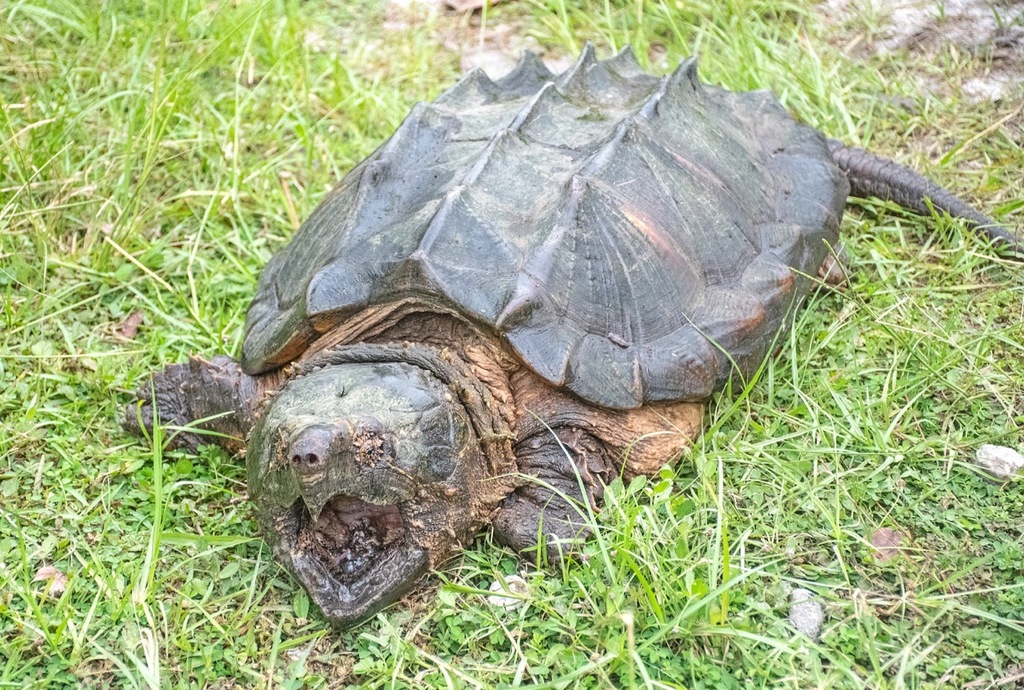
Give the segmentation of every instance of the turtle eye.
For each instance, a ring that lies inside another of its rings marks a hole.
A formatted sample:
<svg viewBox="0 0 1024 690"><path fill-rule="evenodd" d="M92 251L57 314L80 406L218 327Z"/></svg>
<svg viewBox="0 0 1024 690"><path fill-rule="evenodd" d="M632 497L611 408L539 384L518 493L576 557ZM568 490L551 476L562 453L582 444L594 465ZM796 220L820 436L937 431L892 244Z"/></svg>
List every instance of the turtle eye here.
<svg viewBox="0 0 1024 690"><path fill-rule="evenodd" d="M425 411L421 417L419 427L422 434L425 448L422 468L428 481L446 481L456 469L457 462L466 440L468 431L463 420L452 414L446 406L440 405Z"/></svg>
<svg viewBox="0 0 1024 690"><path fill-rule="evenodd" d="M424 456L423 468L428 481L437 482L445 481L454 473L456 465L456 450L447 446L432 446L428 447Z"/></svg>

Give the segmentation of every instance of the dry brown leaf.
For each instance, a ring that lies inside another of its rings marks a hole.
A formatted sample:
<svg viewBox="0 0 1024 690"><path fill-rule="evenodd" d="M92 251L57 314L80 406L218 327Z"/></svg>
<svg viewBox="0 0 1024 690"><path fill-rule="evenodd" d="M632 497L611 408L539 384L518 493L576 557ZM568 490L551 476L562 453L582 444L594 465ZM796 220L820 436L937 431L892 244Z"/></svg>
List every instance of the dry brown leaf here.
<svg viewBox="0 0 1024 690"><path fill-rule="evenodd" d="M33 578L33 582L49 582L46 592L49 597L56 599L65 591L67 583L67 577L63 572L52 566L43 566L38 569Z"/></svg>
<svg viewBox="0 0 1024 690"><path fill-rule="evenodd" d="M115 329L115 333L118 337L129 340L134 339L137 334L139 327L143 321L143 313L140 311L135 311L125 318L123 322Z"/></svg>
<svg viewBox="0 0 1024 690"><path fill-rule="evenodd" d="M904 535L900 531L890 528L880 528L871 535L870 542L876 551L875 556L875 560L879 562L883 562L895 556L900 553L902 545L905 539Z"/></svg>

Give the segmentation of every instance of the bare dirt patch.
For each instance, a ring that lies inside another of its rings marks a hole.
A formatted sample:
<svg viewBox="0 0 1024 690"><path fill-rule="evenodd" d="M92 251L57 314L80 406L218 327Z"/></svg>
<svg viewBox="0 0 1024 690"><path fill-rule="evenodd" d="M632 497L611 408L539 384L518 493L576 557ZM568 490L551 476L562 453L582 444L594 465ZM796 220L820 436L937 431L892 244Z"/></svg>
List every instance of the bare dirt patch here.
<svg viewBox="0 0 1024 690"><path fill-rule="evenodd" d="M470 11L468 3L462 10L463 5L449 0L385 0L385 29L391 32L400 32L425 26L430 27L436 42L450 52L459 56L459 70L464 74L478 67L494 80L512 72L524 50L530 50L538 54L552 72L561 72L573 62L571 56L546 50L520 26L508 21L497 22L478 11Z"/></svg>
<svg viewBox="0 0 1024 690"><path fill-rule="evenodd" d="M1024 89L1024 0L826 0L821 7L836 27L836 35L846 52L862 59L899 51L907 51L931 59L946 51L960 51L981 58L977 67L954 75L964 96L973 101L997 100L1019 96ZM923 89L942 93L943 86L922 76L920 83Z"/></svg>

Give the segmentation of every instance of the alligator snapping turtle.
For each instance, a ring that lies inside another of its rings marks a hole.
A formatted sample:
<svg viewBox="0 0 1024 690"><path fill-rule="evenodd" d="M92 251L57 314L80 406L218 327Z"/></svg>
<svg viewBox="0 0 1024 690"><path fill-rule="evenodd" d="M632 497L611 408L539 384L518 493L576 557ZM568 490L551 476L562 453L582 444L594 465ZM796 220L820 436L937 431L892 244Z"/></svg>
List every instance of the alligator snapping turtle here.
<svg viewBox="0 0 1024 690"><path fill-rule="evenodd" d="M700 433L703 402L731 376L748 376L762 361L836 241L847 194L876 194L928 213L926 202L981 226L994 238L1015 243L1013 235L911 170L833 141L792 119L768 92L735 93L701 84L692 58L664 79L645 73L628 50L599 62L589 45L572 68L556 77L528 52L512 74L495 82L476 70L431 104L418 104L390 139L347 175L264 270L248 313L241 363L222 356L169 366L142 389L125 422L137 432L158 420L220 432L214 437L181 431L171 441L181 448L212 441L238 452L246 435L249 491L265 538L332 624L350 625L382 609L491 522L496 540L524 553L543 545L552 559L584 534L575 501L597 502L611 477L654 474Z"/></svg>

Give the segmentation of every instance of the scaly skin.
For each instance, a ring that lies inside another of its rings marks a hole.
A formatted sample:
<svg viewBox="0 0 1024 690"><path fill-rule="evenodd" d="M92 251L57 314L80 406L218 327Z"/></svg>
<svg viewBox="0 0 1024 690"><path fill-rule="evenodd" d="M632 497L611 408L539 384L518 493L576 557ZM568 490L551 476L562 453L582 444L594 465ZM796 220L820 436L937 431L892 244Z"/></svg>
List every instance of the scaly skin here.
<svg viewBox="0 0 1024 690"><path fill-rule="evenodd" d="M154 403L160 425L171 427L167 447L195 451L202 444L218 445L235 454L244 449L246 436L252 425L254 407L277 376L255 378L244 374L237 362L227 356L219 355L208 361L200 357L190 357L188 362L171 365L156 374L135 392L136 401L126 409L123 425L132 434L141 435L152 433L154 418Z"/></svg>
<svg viewBox="0 0 1024 690"><path fill-rule="evenodd" d="M925 216L931 213L928 202L937 210L965 220L976 230L986 235L1000 250L1017 255L1024 255L1024 238L985 215L926 177L892 160L878 156L861 148L848 146L837 140L829 139L829 147L836 163L846 174L851 186L850 196L863 198L874 197L894 202L903 207Z"/></svg>

